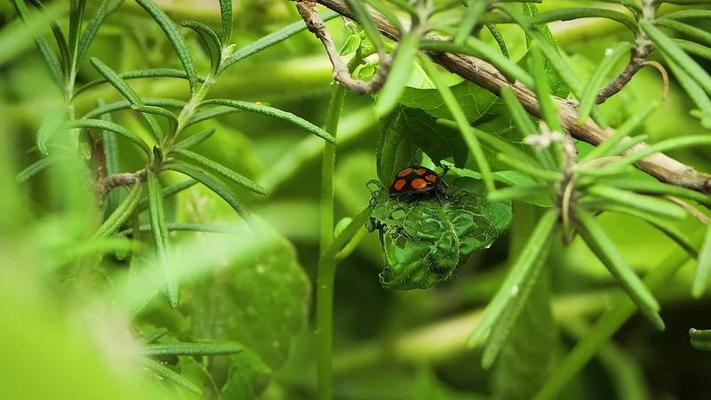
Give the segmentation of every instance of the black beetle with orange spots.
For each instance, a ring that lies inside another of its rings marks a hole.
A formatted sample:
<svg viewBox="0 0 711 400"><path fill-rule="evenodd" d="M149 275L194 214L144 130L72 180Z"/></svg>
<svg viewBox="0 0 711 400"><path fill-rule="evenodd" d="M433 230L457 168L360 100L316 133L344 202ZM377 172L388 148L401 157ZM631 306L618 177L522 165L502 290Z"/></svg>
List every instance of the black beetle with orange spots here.
<svg viewBox="0 0 711 400"><path fill-rule="evenodd" d="M441 176L432 170L423 166L413 165L404 168L397 172L389 188L390 197L413 200L434 197L446 196L448 193L448 187L446 183L442 178L446 173L446 169Z"/></svg>

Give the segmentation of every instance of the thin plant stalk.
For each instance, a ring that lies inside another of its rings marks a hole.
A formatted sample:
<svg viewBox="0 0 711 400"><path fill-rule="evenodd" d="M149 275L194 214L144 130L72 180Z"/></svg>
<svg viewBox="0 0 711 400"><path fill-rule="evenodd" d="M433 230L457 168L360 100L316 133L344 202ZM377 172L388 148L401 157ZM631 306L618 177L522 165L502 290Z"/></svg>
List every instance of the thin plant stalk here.
<svg viewBox="0 0 711 400"><path fill-rule="evenodd" d="M324 257L326 249L330 247L334 239L334 183L336 152L336 144L325 143L322 165L320 232L320 256L317 275L316 306L316 330L318 399L323 400L331 400L333 395L332 376L333 304L334 282L337 262L335 257ZM338 124L346 92L344 88L338 84L334 82L328 109L325 130L335 137L337 132Z"/></svg>

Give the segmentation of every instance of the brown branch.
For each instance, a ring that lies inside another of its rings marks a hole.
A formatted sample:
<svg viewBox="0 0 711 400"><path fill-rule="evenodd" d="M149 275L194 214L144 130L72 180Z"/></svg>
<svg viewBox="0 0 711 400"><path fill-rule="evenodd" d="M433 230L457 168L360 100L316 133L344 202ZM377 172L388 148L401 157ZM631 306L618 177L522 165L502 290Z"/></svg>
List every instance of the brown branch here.
<svg viewBox="0 0 711 400"><path fill-rule="evenodd" d="M333 71L334 79L343 86L351 91L361 94L371 94L381 89L385 82L391 66L392 58L381 49L379 49L380 64L376 73L371 80L367 81L360 80L353 78L347 66L341 58L338 50L324 23L313 7L318 3L308 0L297 0L296 5L298 11L305 23L308 30L312 32L322 42L333 67Z"/></svg>
<svg viewBox="0 0 711 400"><path fill-rule="evenodd" d="M502 88L508 87L513 91L529 113L537 117L541 115L540 106L534 93L522 84L518 82L510 83L504 75L488 62L475 57L442 52L429 54L433 59L451 72L455 73L495 94L499 95ZM692 189L701 192L711 194L711 175L698 172L691 167L661 153L656 153L645 158L634 165L663 182ZM607 139L611 134L610 130L603 129L590 119L584 124L578 124L578 113L573 103L561 98L557 98L560 120L566 132L579 140L598 145ZM398 40L398 30L383 17L374 12L373 18L382 34L394 40ZM321 4L334 11L353 20L353 15L344 1L340 0L316 0ZM635 152L647 147L643 142L629 149L629 152ZM432 34L427 34L424 39L442 40L442 37Z"/></svg>
<svg viewBox="0 0 711 400"><path fill-rule="evenodd" d="M609 98L618 93L626 86L641 68L645 66L646 59L652 51L652 47L648 40L643 36L639 36L637 40L638 44L632 51L629 62L623 71L611 82L604 88L600 92L597 97L597 104L602 104Z"/></svg>

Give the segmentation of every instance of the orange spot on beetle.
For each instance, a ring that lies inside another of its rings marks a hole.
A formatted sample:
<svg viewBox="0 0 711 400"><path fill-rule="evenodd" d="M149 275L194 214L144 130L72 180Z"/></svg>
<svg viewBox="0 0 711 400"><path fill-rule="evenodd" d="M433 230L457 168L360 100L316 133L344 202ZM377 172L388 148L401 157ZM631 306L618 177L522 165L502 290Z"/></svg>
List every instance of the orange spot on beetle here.
<svg viewBox="0 0 711 400"><path fill-rule="evenodd" d="M421 190L426 188L428 186L427 182L423 179L419 178L415 179L411 182L411 187L417 190Z"/></svg>
<svg viewBox="0 0 711 400"><path fill-rule="evenodd" d="M420 175L424 175L426 173L426 169L422 168L419 168L415 170L416 174L422 176Z"/></svg>
<svg viewBox="0 0 711 400"><path fill-rule="evenodd" d="M429 174L425 176L425 178L426 180L433 183L437 181L438 177L436 175L432 174Z"/></svg>
<svg viewBox="0 0 711 400"><path fill-rule="evenodd" d="M393 183L393 187L396 191L400 191L405 186L406 182L406 180L402 179L398 179Z"/></svg>
<svg viewBox="0 0 711 400"><path fill-rule="evenodd" d="M399 177L404 177L408 175L412 172L413 169L408 167L400 171L397 175Z"/></svg>

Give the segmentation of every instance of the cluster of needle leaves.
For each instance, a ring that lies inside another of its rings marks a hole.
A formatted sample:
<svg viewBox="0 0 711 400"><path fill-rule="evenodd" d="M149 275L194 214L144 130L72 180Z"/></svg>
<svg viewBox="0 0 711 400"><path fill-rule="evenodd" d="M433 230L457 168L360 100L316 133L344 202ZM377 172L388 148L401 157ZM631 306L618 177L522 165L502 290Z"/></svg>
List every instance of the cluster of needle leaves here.
<svg viewBox="0 0 711 400"><path fill-rule="evenodd" d="M512 261L510 271L471 334L468 342L472 347L485 343L483 365L489 368L506 345L536 283L541 277L549 247L558 237L569 245L578 235L606 267L645 318L660 331L664 329L659 304L652 293L652 286L637 275L597 220L602 213L623 213L646 222L676 242L688 257L699 259L692 291L697 298L704 293L711 264L711 229L707 228L703 244L695 233L679 229L678 221L696 217L699 230L709 223L703 211L711 205L709 194L653 180L634 170L635 164L656 153L711 144L709 135L682 135L650 144L639 145L649 139L639 129L659 104L655 101L620 125L610 126L598 106L623 88L640 67L653 66L661 71L660 86L666 86L668 69L697 106L692 112L702 127L711 128L711 77L698 61L711 55L708 34L688 22L709 20L711 15L701 1L682 2L688 6L671 12L659 13L664 1L607 0L620 7L593 7L565 8L539 13L532 1L448 1L383 2L365 0L399 31L399 41L388 80L376 100L375 109L386 118L379 156L379 173L384 184L402 166L431 159L435 164L454 159L464 174L476 171L489 189L488 200L530 203L544 208L527 241ZM482 100L446 83L443 73L421 51L446 52L473 56L491 63L512 82L524 85L535 93L541 118L529 116L513 89L502 88L499 101L482 114L475 105ZM621 24L629 33L629 39L607 50L588 80L580 79L555 42L546 24L595 17ZM561 101L576 105L579 125L592 118L597 125L607 128L610 136L598 146L579 155L578 146L559 118ZM415 61L430 80L446 108L432 109L432 94L406 88ZM574 352L575 364L545 383L539 398L551 398L593 351L589 346L582 355ZM523 58L513 60L499 26L514 24L525 34L527 46ZM368 13L358 12L357 1L347 2L375 45L379 43L375 19ZM492 47L476 34L483 28L489 30L499 48ZM419 128L437 132L434 146L423 141ZM458 161L458 151L465 146L473 163ZM401 23L390 6L410 16L410 24ZM502 119L497 132L491 132L491 118ZM629 66L619 68L625 56L630 58ZM600 330L611 328L601 321ZM453 136L452 130L459 130L459 137Z"/></svg>

